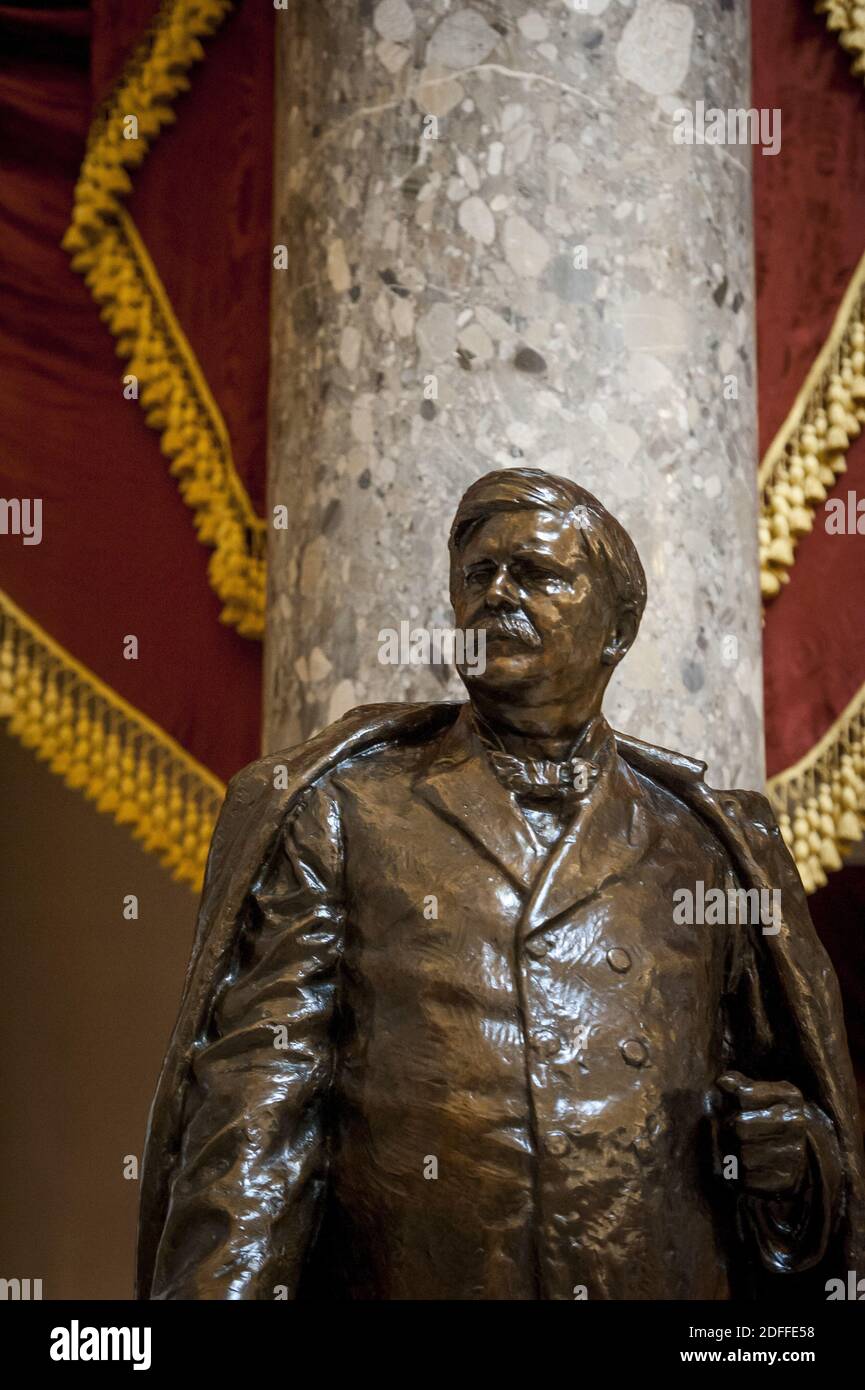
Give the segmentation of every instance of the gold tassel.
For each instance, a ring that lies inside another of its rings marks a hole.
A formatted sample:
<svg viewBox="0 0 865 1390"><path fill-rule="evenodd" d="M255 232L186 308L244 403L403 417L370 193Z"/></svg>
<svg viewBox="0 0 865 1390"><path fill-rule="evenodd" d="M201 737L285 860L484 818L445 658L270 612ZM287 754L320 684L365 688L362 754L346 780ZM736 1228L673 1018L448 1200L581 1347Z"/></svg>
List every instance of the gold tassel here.
<svg viewBox="0 0 865 1390"><path fill-rule="evenodd" d="M784 840L798 867L806 892L811 893L826 882L826 873L842 868L844 856L865 834L865 690L865 685L813 749L795 765L769 781L768 792L776 813Z"/></svg>
<svg viewBox="0 0 865 1390"><path fill-rule="evenodd" d="M852 56L852 72L857 77L865 76L865 9L859 0L815 0L815 9L816 13L825 15L827 28L837 35L838 41L842 48Z"/></svg>
<svg viewBox="0 0 865 1390"><path fill-rule="evenodd" d="M792 408L760 465L761 512L758 529L762 597L767 603L779 593L795 561L796 546L800 537L813 529L815 513L846 468L846 456L852 440L860 434L865 414L865 255L850 282L828 338L811 369Z"/></svg>
<svg viewBox="0 0 865 1390"><path fill-rule="evenodd" d="M162 452L168 457L202 543L216 548L208 568L208 579L223 604L221 619L246 637L261 638L264 629L266 524L256 513L235 468L227 428L135 225L121 201L132 189L127 169L138 166L161 129L175 119L170 102L190 86L185 71L205 56L200 40L213 33L231 8L230 0L165 0L152 27L138 47L119 84L94 120L76 187L72 220L63 241L74 269L83 275L137 387L148 425L160 432ZM138 121L136 138L127 138L126 122L131 115Z"/></svg>
<svg viewBox="0 0 865 1390"><path fill-rule="evenodd" d="M225 792L224 784L181 748L170 736L100 681L0 591L0 716L8 720L9 731L64 780L68 787L79 790L119 824L126 825L148 851L157 854L176 879L200 890L212 830Z"/></svg>

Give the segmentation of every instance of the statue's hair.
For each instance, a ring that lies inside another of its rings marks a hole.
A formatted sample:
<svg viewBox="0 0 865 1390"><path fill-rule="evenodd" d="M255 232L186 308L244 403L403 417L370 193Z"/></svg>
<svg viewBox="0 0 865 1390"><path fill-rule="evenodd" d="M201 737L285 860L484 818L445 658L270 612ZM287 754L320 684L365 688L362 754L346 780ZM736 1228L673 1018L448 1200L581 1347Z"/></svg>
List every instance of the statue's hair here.
<svg viewBox="0 0 865 1390"><path fill-rule="evenodd" d="M589 554L603 565L621 611L631 611L640 622L646 601L646 578L636 547L623 526L593 495L573 481L535 468L524 467L498 470L486 474L468 488L461 499L452 524L449 542L452 572L455 561L470 537L484 521L496 513L527 509L541 509L570 515L584 536Z"/></svg>

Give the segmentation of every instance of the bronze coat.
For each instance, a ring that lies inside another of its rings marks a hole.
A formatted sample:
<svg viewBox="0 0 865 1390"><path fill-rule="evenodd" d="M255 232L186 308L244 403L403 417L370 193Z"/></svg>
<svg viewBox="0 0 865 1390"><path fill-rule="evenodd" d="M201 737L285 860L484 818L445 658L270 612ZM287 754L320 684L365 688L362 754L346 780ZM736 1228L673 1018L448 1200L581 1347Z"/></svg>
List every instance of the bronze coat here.
<svg viewBox="0 0 865 1390"><path fill-rule="evenodd" d="M275 1294L357 1297L570 1298L581 1284L590 1297L725 1297L743 1287L734 1265L756 1250L768 1266L800 1268L819 1257L820 1273L854 1258L861 1220L862 1170L853 1091L834 976L810 924L801 888L764 798L750 793L715 793L702 782L703 765L618 736L600 787L543 865L509 799L484 765L453 705L357 710L299 750L262 760L234 779L215 836L184 1000L154 1105L143 1177L139 1293L146 1298L161 1237L155 1296L274 1298ZM811 1106L815 1201L801 1249L786 1251L767 1204L740 1202L712 1173L712 1126L704 1104L713 1080L727 1065L799 1084ZM695 880L723 883L732 863L743 886L781 888L785 922L774 937L669 926L672 888ZM274 863L287 822L296 860L316 887L315 901L287 900ZM238 963L236 948L244 922L264 915L268 961ZM291 1036L282 1055L261 1035L287 1017ZM835 1192L835 1141L823 1115L833 1120L846 1177L844 1193ZM348 890L353 930L347 943L337 901ZM309 931L279 935L279 922L293 912ZM339 883L342 838L348 842L351 884ZM738 980L731 1039L724 998ZM273 790L273 768L289 767L286 790ZM332 1010L336 975L341 975L341 1023ZM437 919L421 912L428 894L438 896Z"/></svg>

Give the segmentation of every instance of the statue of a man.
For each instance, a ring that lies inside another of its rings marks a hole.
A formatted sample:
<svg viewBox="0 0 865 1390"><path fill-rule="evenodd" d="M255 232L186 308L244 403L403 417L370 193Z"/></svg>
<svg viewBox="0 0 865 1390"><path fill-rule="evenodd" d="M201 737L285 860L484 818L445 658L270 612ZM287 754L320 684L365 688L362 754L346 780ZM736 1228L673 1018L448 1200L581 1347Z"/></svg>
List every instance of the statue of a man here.
<svg viewBox="0 0 865 1390"><path fill-rule="evenodd" d="M646 596L644 571L629 535L592 495L568 480L520 467L481 477L461 499L450 537L452 597L458 628L485 633L486 662L462 669L468 703L360 707L300 747L259 760L233 779L215 834L184 998L152 1113L143 1183L139 1295L167 1299L717 1299L760 1296L770 1287L821 1293L827 1276L863 1268L864 1181L854 1090L835 975L811 925L801 885L763 795L714 791L702 780L706 765L612 732L600 709L609 678L635 638ZM714 905L780 904L780 911L681 913L689 892Z"/></svg>

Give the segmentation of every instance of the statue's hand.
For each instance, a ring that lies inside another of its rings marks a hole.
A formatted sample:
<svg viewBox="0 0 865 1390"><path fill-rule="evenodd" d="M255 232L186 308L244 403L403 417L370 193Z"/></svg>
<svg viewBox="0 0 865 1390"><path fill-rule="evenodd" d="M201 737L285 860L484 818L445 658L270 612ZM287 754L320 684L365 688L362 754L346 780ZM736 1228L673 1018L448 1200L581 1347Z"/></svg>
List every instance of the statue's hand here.
<svg viewBox="0 0 865 1390"><path fill-rule="evenodd" d="M807 1169L807 1119L803 1095L793 1084L785 1081L764 1082L752 1080L734 1070L719 1077L717 1085L732 1101L733 1109L727 1122L738 1143L743 1187L754 1196L792 1198L800 1188Z"/></svg>

